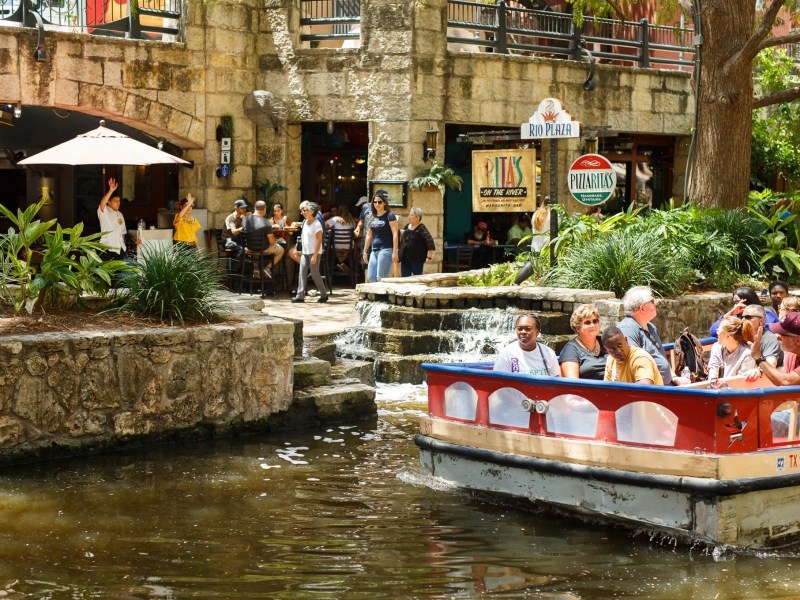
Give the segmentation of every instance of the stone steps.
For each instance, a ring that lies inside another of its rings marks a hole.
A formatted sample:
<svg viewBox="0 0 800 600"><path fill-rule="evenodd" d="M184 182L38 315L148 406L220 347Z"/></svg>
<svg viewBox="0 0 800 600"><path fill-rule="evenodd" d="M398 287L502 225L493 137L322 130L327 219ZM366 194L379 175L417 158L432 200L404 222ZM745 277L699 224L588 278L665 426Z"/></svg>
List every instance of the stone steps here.
<svg viewBox="0 0 800 600"><path fill-rule="evenodd" d="M302 390L295 389L293 396L293 405L302 413L307 415L308 419L320 424L334 423L375 418L377 414L377 406L375 402L375 388L364 384L360 380L353 378L334 380L328 384L309 387Z"/></svg>

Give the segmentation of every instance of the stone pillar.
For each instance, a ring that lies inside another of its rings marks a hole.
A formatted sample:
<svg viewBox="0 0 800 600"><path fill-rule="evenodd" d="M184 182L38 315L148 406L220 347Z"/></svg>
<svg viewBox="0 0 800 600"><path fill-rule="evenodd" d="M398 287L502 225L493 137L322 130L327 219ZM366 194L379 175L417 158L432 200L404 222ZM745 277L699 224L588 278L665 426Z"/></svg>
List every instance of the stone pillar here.
<svg viewBox="0 0 800 600"><path fill-rule="evenodd" d="M242 103L245 96L256 88L258 63L256 45L260 6L255 0L236 1L222 0L215 3L193 7L187 31L187 47L195 50L202 63L201 80L196 88L203 92L196 94L197 111L205 113L205 148L187 152L187 159L195 161L194 169L181 170L181 195L191 191L198 199L198 207L209 209L209 227L221 227L225 216L229 214L234 200L244 194L252 203L255 199L256 133L255 124L244 115ZM220 143L216 138L216 129L224 115L233 118L232 153L232 168L228 178L217 177L217 170L220 164Z"/></svg>

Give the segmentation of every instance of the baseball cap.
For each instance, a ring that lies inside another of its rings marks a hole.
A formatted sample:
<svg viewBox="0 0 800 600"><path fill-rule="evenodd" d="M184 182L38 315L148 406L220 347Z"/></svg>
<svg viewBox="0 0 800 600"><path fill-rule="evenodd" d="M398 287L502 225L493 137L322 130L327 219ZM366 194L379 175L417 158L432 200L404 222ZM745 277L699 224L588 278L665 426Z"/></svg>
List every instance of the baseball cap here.
<svg viewBox="0 0 800 600"><path fill-rule="evenodd" d="M369 200L367 196L361 196L358 200L356 204L356 207L358 207L368 203Z"/></svg>
<svg viewBox="0 0 800 600"><path fill-rule="evenodd" d="M239 208L246 207L247 203L242 199L237 199L234 203L234 208Z"/></svg>
<svg viewBox="0 0 800 600"><path fill-rule="evenodd" d="M386 190L382 189L378 189L375 193L375 196L381 197L387 199L389 198L389 194Z"/></svg>
<svg viewBox="0 0 800 600"><path fill-rule="evenodd" d="M789 312L782 317L778 323L774 323L769 326L770 331L776 334L794 336L800 336L800 313L796 312Z"/></svg>
<svg viewBox="0 0 800 600"><path fill-rule="evenodd" d="M476 226L478 229L487 230L488 230L488 225L484 222L478 222Z"/></svg>

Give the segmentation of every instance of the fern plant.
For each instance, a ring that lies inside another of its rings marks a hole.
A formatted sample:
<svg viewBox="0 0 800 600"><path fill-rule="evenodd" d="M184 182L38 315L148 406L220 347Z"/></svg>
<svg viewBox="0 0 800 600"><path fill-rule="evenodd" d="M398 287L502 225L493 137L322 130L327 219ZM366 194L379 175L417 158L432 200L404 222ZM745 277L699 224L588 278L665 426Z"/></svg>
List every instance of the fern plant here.
<svg viewBox="0 0 800 600"><path fill-rule="evenodd" d="M430 166L419 171L416 176L409 181L409 187L413 189L424 189L430 187L436 187L443 195L447 187L456 191L461 191L463 184L463 178L455 173L452 167L433 161Z"/></svg>

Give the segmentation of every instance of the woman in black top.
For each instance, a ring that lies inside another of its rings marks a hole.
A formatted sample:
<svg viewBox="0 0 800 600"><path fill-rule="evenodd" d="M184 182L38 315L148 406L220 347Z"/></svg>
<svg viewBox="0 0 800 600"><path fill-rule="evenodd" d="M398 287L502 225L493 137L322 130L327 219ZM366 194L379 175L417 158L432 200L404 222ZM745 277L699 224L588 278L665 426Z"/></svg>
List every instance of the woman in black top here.
<svg viewBox="0 0 800 600"><path fill-rule="evenodd" d="M421 223L423 212L420 208L415 207L410 209L408 217L409 223L401 230L399 255L402 277L422 274L425 262L432 261L435 245L432 237L425 225Z"/></svg>
<svg viewBox="0 0 800 600"><path fill-rule="evenodd" d="M593 304L584 304L575 308L570 320L570 325L576 333L576 337L565 344L559 357L562 377L604 380L605 367L608 354L602 344L599 335L599 313Z"/></svg>

